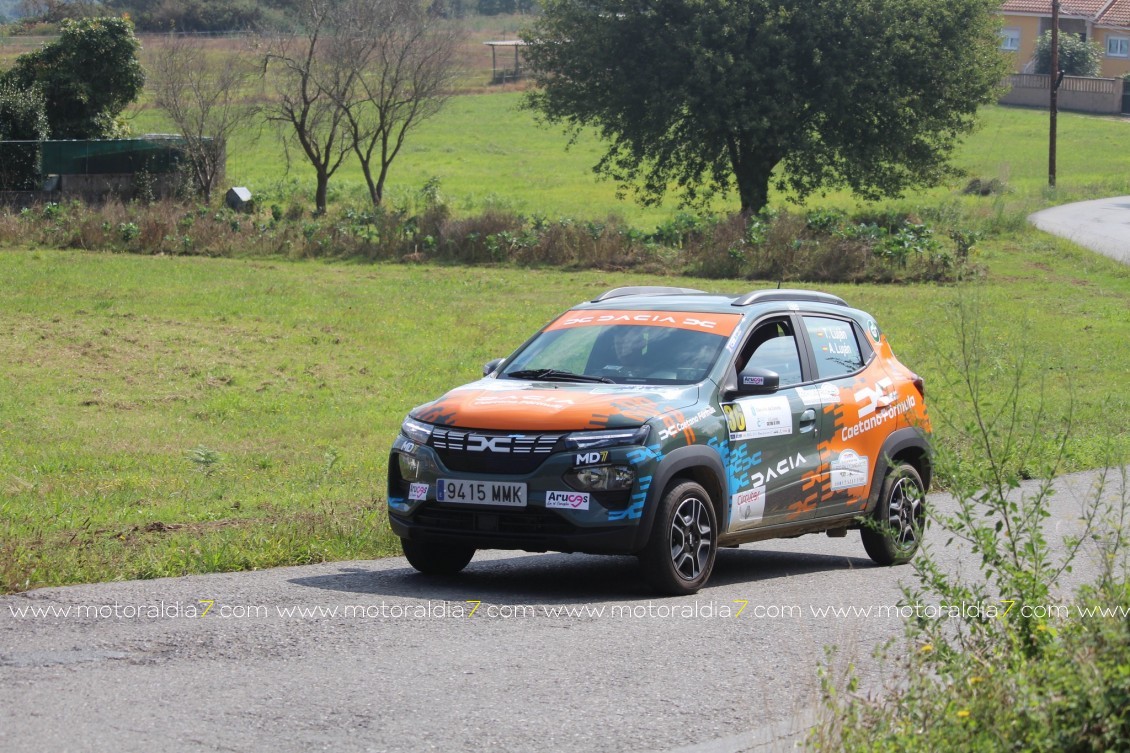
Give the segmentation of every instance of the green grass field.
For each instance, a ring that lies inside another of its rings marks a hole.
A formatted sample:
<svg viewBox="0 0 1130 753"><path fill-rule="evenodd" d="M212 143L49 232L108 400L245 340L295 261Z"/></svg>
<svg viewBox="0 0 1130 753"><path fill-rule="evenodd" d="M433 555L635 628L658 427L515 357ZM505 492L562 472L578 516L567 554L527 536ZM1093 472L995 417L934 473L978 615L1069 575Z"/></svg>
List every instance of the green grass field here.
<svg viewBox="0 0 1130 753"><path fill-rule="evenodd" d="M417 192L432 176L441 179L441 192L457 213L467 214L498 206L529 214L599 219L615 213L636 226L650 230L679 210L674 195L660 207L646 208L616 197L616 186L591 172L602 152L596 137L581 138L568 149L568 138L559 128L537 125L533 113L520 108L521 92L456 96L440 114L413 134L391 170L389 199L396 205ZM900 201L909 205L934 204L951 198L971 207L988 207L992 199L961 197L959 193L971 177L1005 180L1011 190L1001 202L1011 211L1084 198L1130 193L1130 152L1121 147L1130 136L1130 120L1063 113L1059 116L1058 190L1047 192L1047 112L995 106L983 109L981 127L966 140L954 163L968 175L942 187L910 193ZM297 191L313 197L313 172L292 149L290 171L276 134L265 127L248 131L229 147L227 185L247 185L254 192L276 197ZM331 181L331 202L365 200L364 184L355 160L347 162ZM137 133L171 130L156 111L143 108L130 123ZM831 192L808 203L853 209L864 205L845 192ZM733 201L718 201L713 209L725 213L737 209ZM774 194L772 204L786 207L786 196Z"/></svg>
<svg viewBox="0 0 1130 753"><path fill-rule="evenodd" d="M9 248L0 252L0 361L7 365L0 373L0 588L14 590L41 585L247 568L389 554L397 550L384 516L384 463L390 443L407 409L477 375L485 360L507 353L553 314L610 286L653 282L678 283L734 292L757 286L609 273L128 256ZM1129 449L1125 376L1130 366L1125 347L1130 274L1113 263L1028 231L984 250L990 280L967 289L987 305L988 334L1002 366L1021 349L1037 367L1053 418L1074 412L1069 468L1094 467ZM954 343L948 309L958 290L932 286L831 286L832 290L880 317L902 360L924 373L941 443L957 441L940 419L963 416L961 400L944 385L952 378L936 356ZM1047 440L1028 461L1035 468L1053 448Z"/></svg>

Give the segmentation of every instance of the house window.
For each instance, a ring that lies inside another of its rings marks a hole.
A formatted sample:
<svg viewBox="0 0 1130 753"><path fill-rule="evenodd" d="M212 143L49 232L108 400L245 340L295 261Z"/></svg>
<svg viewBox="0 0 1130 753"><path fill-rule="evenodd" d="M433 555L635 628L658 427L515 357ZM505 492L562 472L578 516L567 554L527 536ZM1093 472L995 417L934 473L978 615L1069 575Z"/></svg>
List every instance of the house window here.
<svg viewBox="0 0 1130 753"><path fill-rule="evenodd" d="M1020 28L1006 28L1001 30L1001 49L1006 50L1015 51L1020 49Z"/></svg>
<svg viewBox="0 0 1130 753"><path fill-rule="evenodd" d="M1112 57L1130 57L1130 38L1126 37L1111 36L1106 38L1106 55Z"/></svg>

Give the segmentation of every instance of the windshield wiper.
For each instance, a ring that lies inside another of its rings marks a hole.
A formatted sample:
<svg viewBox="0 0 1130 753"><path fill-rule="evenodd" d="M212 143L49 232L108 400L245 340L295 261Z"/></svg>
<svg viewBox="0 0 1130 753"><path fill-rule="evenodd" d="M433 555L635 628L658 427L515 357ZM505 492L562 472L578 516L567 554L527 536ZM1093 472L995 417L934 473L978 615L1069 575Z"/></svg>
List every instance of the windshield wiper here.
<svg viewBox="0 0 1130 753"><path fill-rule="evenodd" d="M518 379L549 381L574 382L615 384L614 380L601 376L594 376L547 368L545 369L536 369L520 370L508 373L503 376Z"/></svg>

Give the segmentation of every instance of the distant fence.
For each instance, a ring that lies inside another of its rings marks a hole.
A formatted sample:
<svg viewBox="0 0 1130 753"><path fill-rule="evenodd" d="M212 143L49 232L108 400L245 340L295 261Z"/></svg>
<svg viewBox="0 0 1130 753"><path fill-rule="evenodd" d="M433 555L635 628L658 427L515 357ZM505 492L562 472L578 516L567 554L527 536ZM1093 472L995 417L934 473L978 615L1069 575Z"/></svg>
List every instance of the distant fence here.
<svg viewBox="0 0 1130 753"><path fill-rule="evenodd" d="M1065 110L1094 113L1117 114L1122 112L1123 94L1123 79L1065 76L1058 91L1057 108ZM998 101L1002 104L1049 108L1049 76L1041 74L1015 74L1010 76L1006 83L1010 90Z"/></svg>
<svg viewBox="0 0 1130 753"><path fill-rule="evenodd" d="M113 197L126 200L140 196L164 197L173 195L183 184L182 168L185 163L185 139L174 135L152 134L132 139L95 140L0 141L0 205L24 205L35 200L52 201L62 198L75 198L94 203Z"/></svg>

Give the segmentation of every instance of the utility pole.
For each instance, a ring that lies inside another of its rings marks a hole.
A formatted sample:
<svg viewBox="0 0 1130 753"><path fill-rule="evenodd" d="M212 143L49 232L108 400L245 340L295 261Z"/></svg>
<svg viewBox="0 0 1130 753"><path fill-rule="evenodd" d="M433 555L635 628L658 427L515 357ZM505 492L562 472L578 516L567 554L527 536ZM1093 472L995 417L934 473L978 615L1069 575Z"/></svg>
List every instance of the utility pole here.
<svg viewBox="0 0 1130 753"><path fill-rule="evenodd" d="M1057 111L1058 107L1057 96L1061 79L1059 61L1059 22L1060 0L1052 0L1051 57L1051 61L1049 74L1050 94L1049 158L1049 187L1056 187L1056 150L1057 128Z"/></svg>

